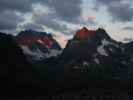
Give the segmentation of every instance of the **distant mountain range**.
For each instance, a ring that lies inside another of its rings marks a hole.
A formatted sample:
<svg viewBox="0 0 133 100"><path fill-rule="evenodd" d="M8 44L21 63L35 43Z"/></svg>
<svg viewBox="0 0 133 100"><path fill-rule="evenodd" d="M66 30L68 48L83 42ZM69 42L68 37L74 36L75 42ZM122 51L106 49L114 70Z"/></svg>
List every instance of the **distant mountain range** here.
<svg viewBox="0 0 133 100"><path fill-rule="evenodd" d="M33 62L40 61L40 60L49 58L55 56L59 55L62 51L62 49L55 39L53 38L51 34L44 32L39 32L31 30L27 30L25 31L20 32L16 37L15 36L17 42L23 50L25 55L26 55L29 61Z"/></svg>
<svg viewBox="0 0 133 100"><path fill-rule="evenodd" d="M0 86L5 88L0 90L5 94L7 94L7 91L10 91L12 97L12 92L14 95L29 94L33 90L28 88L33 88L33 89L37 88L39 91L34 90L33 92L36 93L41 90L39 89L46 90L50 88L52 92L54 88L63 87L63 88L72 87L79 87L88 85L96 87L102 84L103 88L106 85L109 87L113 87L113 85L106 84L105 80L118 80L123 80L127 81L133 79L133 42L128 43L124 43L118 42L112 39L105 30L100 28L96 30L89 30L85 27L81 28L83 29L78 30L75 34L72 39L69 40L65 48L63 50L57 41L53 38L51 34L44 32L39 32L31 30L22 31L16 36L8 35L0 32L0 58L1 56L0 65L0 77L2 85ZM16 90L17 86L19 92L13 92L12 89ZM95 82L96 81L101 82L101 79L103 83L99 83ZM26 91L22 92L24 87ZM92 85L90 81L94 81ZM117 87L120 85L118 83ZM8 85L6 84L8 81ZM39 92L39 94L43 92ZM125 87L125 82L124 85ZM58 83L58 87L57 86Z"/></svg>
<svg viewBox="0 0 133 100"><path fill-rule="evenodd" d="M100 28L97 30L88 30L88 29L84 27L76 33L73 39L69 40L66 47L63 51L62 55L60 57L60 61L62 65L59 64L58 66L64 66L65 70L68 70L70 77L68 78L72 78L72 75L75 79L77 77L81 77L87 79L113 79L127 80L132 78L133 68L132 69L133 63L133 42L125 44L114 40L107 34L105 30Z"/></svg>
<svg viewBox="0 0 133 100"><path fill-rule="evenodd" d="M132 69L133 63L133 44L132 42L128 43L124 43L118 42L112 39L105 30L100 28L96 30L89 30L85 27L83 27L83 28L77 31L73 38L74 39L69 40L64 50L60 47L59 43L54 39L50 33L33 31L34 30L28 30L20 32L15 38L17 42L20 46L22 48L23 52L26 56L30 62L37 64L37 66L45 66L50 67L55 66L54 70L58 72L58 70L62 71L65 69L66 74L68 71L67 78L69 75L69 78L74 78L78 77L79 74L84 77L88 78L97 79L122 79L127 80L132 78L133 68ZM54 77L57 76L56 74Z"/></svg>
<svg viewBox="0 0 133 100"><path fill-rule="evenodd" d="M61 54L54 59L54 58L43 60L37 63L43 67L44 66L50 66L50 70L52 66L55 70L56 75L53 75L53 77L57 77L57 79L60 77L66 77L66 78L74 80L75 79L81 79L79 80L86 79L84 80L92 79L97 80L101 79L110 80L126 80L131 79L133 78L132 73L133 75L133 67L132 69L133 63L133 43L124 43L118 42L114 40L109 36L105 30L100 28L96 30L89 30L85 27L80 30L77 31L73 38L74 39L69 40L66 46ZM64 72L66 76L63 76L58 73ZM57 74L56 72L57 70Z"/></svg>

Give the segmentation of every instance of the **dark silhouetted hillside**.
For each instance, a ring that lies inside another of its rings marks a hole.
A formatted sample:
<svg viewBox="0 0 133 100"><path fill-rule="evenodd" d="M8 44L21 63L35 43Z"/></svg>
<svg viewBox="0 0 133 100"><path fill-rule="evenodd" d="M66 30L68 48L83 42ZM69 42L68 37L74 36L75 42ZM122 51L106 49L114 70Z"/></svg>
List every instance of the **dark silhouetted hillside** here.
<svg viewBox="0 0 133 100"><path fill-rule="evenodd" d="M0 77L1 83L0 88L1 93L3 93L3 95L11 95L11 96L19 94L26 92L21 90L23 88L31 88L32 84L32 68L31 64L28 63L25 56L24 55L21 49L17 44L13 38L13 36L4 34L5 33L0 33Z"/></svg>

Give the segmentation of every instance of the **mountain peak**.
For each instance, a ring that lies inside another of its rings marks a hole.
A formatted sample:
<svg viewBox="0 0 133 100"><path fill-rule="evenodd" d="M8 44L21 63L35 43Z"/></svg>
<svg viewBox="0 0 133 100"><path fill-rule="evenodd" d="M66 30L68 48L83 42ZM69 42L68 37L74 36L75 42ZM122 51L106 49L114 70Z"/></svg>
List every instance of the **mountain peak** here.
<svg viewBox="0 0 133 100"><path fill-rule="evenodd" d="M35 60L35 62L39 60L46 59L50 57L56 56L60 54L62 49L61 48L57 41L56 41L50 33L44 32L40 32L32 30L25 30L27 31L23 31L19 33L16 37L16 40L19 45L20 45L23 50L23 51L27 57L29 61L34 62Z"/></svg>
<svg viewBox="0 0 133 100"><path fill-rule="evenodd" d="M85 27L84 26L81 30L87 31L89 30Z"/></svg>
<svg viewBox="0 0 133 100"><path fill-rule="evenodd" d="M94 30L89 30L85 27L83 27L83 28L77 31L75 36L77 39L84 40L88 39L92 37L96 34L96 31Z"/></svg>
<svg viewBox="0 0 133 100"><path fill-rule="evenodd" d="M31 47L32 45L38 43L42 45L47 46L49 48L54 48L52 47L56 44L58 44L55 39L53 39L52 35L46 32L40 32L32 30L25 30L27 31L23 31L19 33L16 37L17 42L22 45L27 45ZM61 47L59 46L58 46L59 48Z"/></svg>

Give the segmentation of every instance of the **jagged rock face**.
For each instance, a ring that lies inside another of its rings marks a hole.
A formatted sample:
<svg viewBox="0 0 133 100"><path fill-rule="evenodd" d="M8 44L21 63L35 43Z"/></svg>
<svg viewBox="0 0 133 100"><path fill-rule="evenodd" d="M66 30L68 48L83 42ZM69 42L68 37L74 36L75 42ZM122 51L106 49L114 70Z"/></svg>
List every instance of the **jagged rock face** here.
<svg viewBox="0 0 133 100"><path fill-rule="evenodd" d="M51 48L55 48L53 47L55 44L55 40L51 37L53 36L44 32L37 32L29 30L27 31L23 31L19 33L16 39L17 39L18 43L20 43L22 45L26 45L30 47L32 47L33 44L38 43L39 43L46 47L50 49ZM56 49L61 49L59 45L58 46Z"/></svg>
<svg viewBox="0 0 133 100"><path fill-rule="evenodd" d="M84 27L83 29L77 31L75 37L75 38L80 40L84 40L94 37L96 33L96 31L90 30L88 30L88 29Z"/></svg>
<svg viewBox="0 0 133 100"><path fill-rule="evenodd" d="M131 63L128 58L128 53L127 55L124 51L125 49L124 44L118 42L112 39L108 35L105 30L101 29L95 30L88 30L87 28L83 28L77 32L73 39L69 40L67 45L62 54L60 58L61 60L61 64L65 64L61 66L65 66L66 70L68 70L68 72L72 71L70 75L71 78L73 74L75 78L75 74L73 73L79 73L76 75L85 75L85 77L94 76L92 79L124 79L126 80L130 78L128 72L129 63Z"/></svg>
<svg viewBox="0 0 133 100"><path fill-rule="evenodd" d="M49 57L56 56L60 54L62 50L60 46L57 42L52 36L52 35L45 32L39 32L31 30L26 30L28 31L23 31L19 33L16 37L16 41L18 42L24 51L24 52L29 60L32 62L34 62L49 58Z"/></svg>
<svg viewBox="0 0 133 100"><path fill-rule="evenodd" d="M105 33L104 33L102 29L100 30L101 29L97 30L89 30L86 28L81 29L79 32L78 30L78 35L76 32L76 34L72 40L69 40L67 45L66 48L65 48L63 53L67 52L68 57L72 57L68 55L71 54L69 55L73 55L74 54L78 56L79 55L83 56L87 56L87 55L89 56L96 52L97 52L101 55L103 56L107 56L108 55L106 51L105 52L105 47L110 45L114 47L115 49L116 45L118 47L120 46L117 44L115 44L115 41L109 38L109 36ZM79 35L80 34L87 34L84 39L81 37L77 38ZM89 34L94 34L92 35ZM89 58L88 56L87 58ZM86 31L83 31L84 30ZM76 51L73 51L74 50Z"/></svg>

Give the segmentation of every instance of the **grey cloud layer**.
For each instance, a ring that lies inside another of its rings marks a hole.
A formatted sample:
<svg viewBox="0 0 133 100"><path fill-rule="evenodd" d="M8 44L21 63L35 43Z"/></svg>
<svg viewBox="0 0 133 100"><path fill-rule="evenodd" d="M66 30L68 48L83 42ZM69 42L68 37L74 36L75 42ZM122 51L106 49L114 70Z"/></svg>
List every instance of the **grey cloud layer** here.
<svg viewBox="0 0 133 100"><path fill-rule="evenodd" d="M97 1L96 5L99 6L103 5L106 6L109 13L110 15L111 13L111 17L112 16L114 21L122 21L120 22L132 21L133 17L133 13L132 2L131 0L95 0Z"/></svg>
<svg viewBox="0 0 133 100"><path fill-rule="evenodd" d="M84 23L82 19L79 19L81 15L81 9L82 11L81 5L83 1L84 0L0 0L0 13L1 11L0 18L0 30L13 29L15 29L19 23L21 23L23 19L23 16L19 16L15 13L18 12L22 14L31 13L32 13L33 17L32 18L33 21L30 23L24 24L23 28L43 29L42 26L45 26L54 30L64 32L64 33L66 32L67 34L66 30L69 30L65 24L61 24L62 20L63 21L70 23L85 25L90 24L97 24L92 21L85 22ZM133 9L131 3L132 5L132 0L96 0L96 6L98 9L98 6L106 6L109 13L112 16L113 20L122 22L131 21L132 21L133 17ZM33 3L35 6L38 2L39 3L44 6L46 6L54 11L53 12L51 15L51 13L47 15L43 14L35 15L35 12L33 12ZM122 3L125 1L126 1L126 3Z"/></svg>
<svg viewBox="0 0 133 100"><path fill-rule="evenodd" d="M123 27L122 30L129 30L133 31L133 26L125 26L127 27Z"/></svg>
<svg viewBox="0 0 133 100"><path fill-rule="evenodd" d="M3 30L10 29L8 30L12 29L11 30L17 27L17 24L21 22L22 20L15 12L3 11L2 11L0 15L0 29Z"/></svg>
<svg viewBox="0 0 133 100"><path fill-rule="evenodd" d="M74 21L80 16L81 12L81 6L80 6L82 2L81 0L49 0L48 5L52 7L54 7L55 10L58 16L62 18L63 20L70 21Z"/></svg>
<svg viewBox="0 0 133 100"><path fill-rule="evenodd" d="M0 10L2 13L0 15L0 30L3 29L7 29L14 28L16 27L19 22L20 24L20 19L22 20L23 18L19 16L16 15L16 11L17 12L24 14L28 12L29 13L33 13L32 10L33 4L40 3L44 6L48 6L48 7L53 9L55 13L54 14L54 18L51 17L51 15L48 15L46 16L42 14L42 16L40 13L40 16L34 16L33 19L33 23L29 23L23 27L25 27L26 26L30 28L40 28L42 27L37 27L37 25L45 25L50 28L53 28L55 30L59 30L63 31L67 29L68 28L64 25L59 25L59 23L52 19L64 20L62 21L73 22L77 22L78 19L81 13L81 6L80 6L82 2L81 1L83 0L0 0Z"/></svg>
<svg viewBox="0 0 133 100"><path fill-rule="evenodd" d="M64 32L66 29L67 31L67 26L59 23L59 19L58 21L57 18L54 14L50 14L46 15L42 13L42 14L37 15L33 15L32 19L35 21L33 22L41 26L45 25L45 26L54 30Z"/></svg>
<svg viewBox="0 0 133 100"><path fill-rule="evenodd" d="M31 1L33 0L0 0L0 10L8 10L12 11L13 9L13 11L26 12L30 10L32 2Z"/></svg>
<svg viewBox="0 0 133 100"><path fill-rule="evenodd" d="M0 0L0 13L1 11L0 18L0 30L6 30L15 29L20 22L21 24L22 19L23 20L22 16L18 16L16 12L22 13L26 13L26 12L30 11L31 7L31 5L30 0Z"/></svg>

